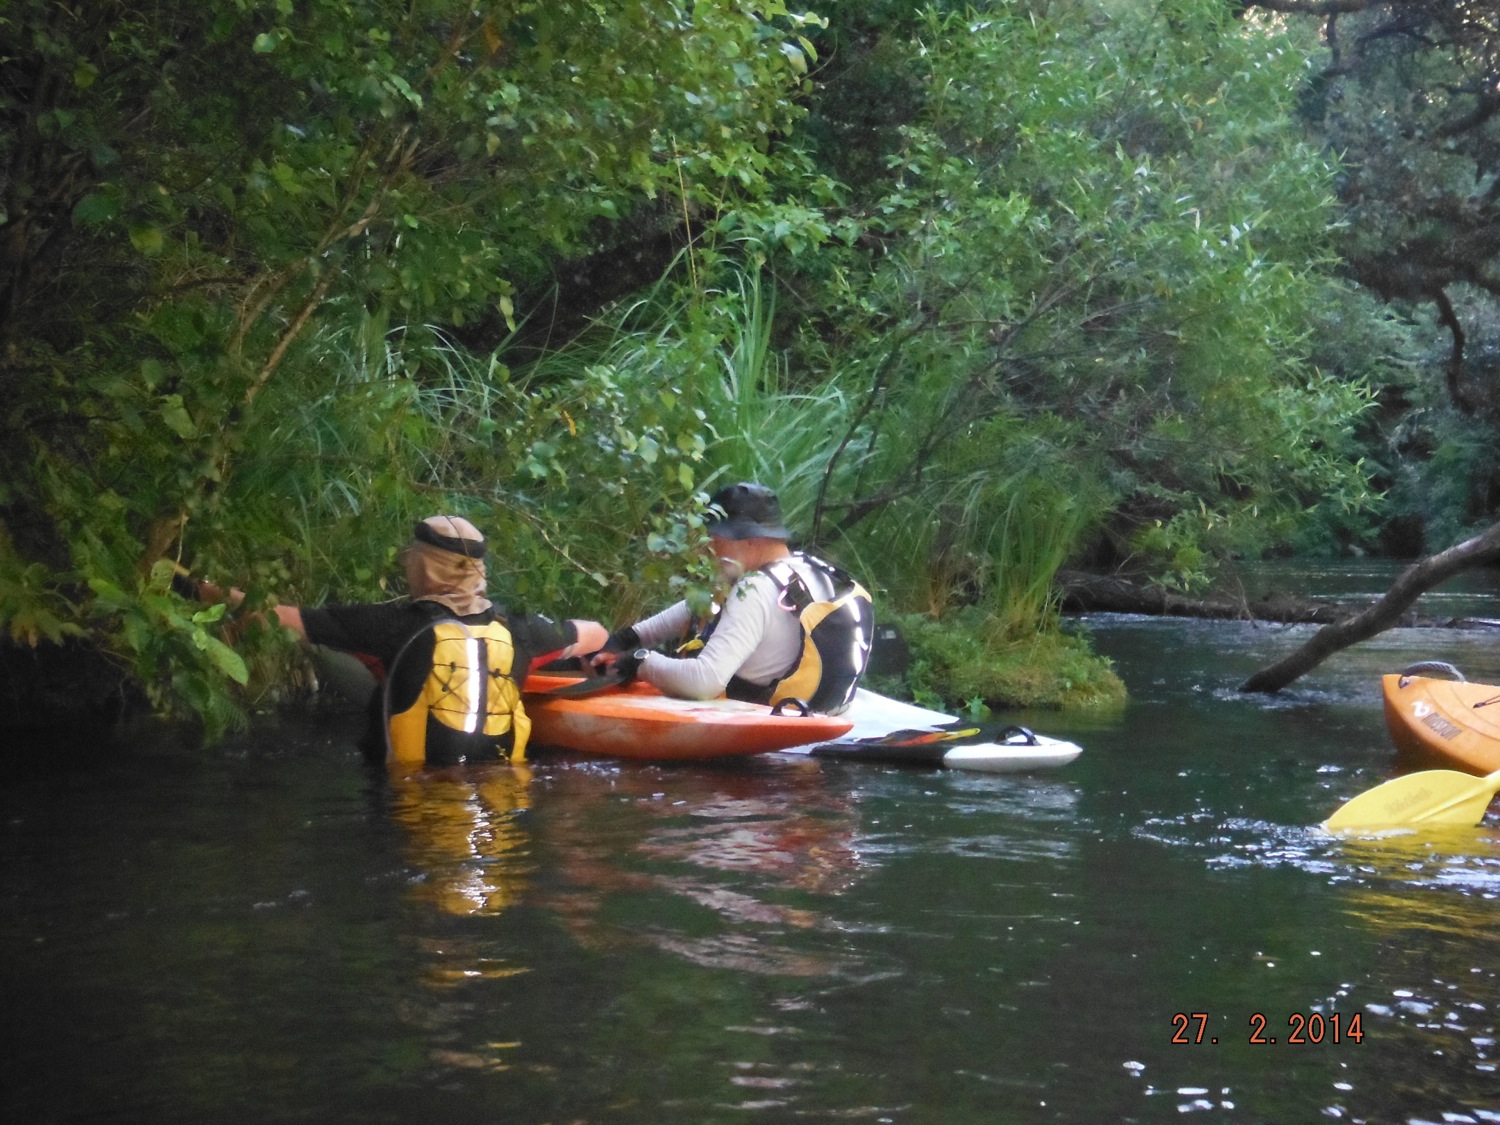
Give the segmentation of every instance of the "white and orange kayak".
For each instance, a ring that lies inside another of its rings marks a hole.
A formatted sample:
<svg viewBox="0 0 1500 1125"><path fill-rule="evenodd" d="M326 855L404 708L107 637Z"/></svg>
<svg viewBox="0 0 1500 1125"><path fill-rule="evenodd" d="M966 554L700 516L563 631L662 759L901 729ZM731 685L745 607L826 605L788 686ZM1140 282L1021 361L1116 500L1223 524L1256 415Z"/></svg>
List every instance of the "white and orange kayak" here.
<svg viewBox="0 0 1500 1125"><path fill-rule="evenodd" d="M854 725L848 718L801 712L797 707L773 707L725 699L691 700L674 699L639 681L603 692L576 695L552 694L577 686L586 690L587 681L581 676L534 673L524 682L523 701L532 726L530 744L534 748L552 747L610 757L660 761L690 761L759 754L839 738Z"/></svg>
<svg viewBox="0 0 1500 1125"><path fill-rule="evenodd" d="M1469 682L1451 665L1425 663L1383 677L1384 710L1387 726L1400 754L1412 767L1447 769L1483 776L1500 769L1500 686Z"/></svg>

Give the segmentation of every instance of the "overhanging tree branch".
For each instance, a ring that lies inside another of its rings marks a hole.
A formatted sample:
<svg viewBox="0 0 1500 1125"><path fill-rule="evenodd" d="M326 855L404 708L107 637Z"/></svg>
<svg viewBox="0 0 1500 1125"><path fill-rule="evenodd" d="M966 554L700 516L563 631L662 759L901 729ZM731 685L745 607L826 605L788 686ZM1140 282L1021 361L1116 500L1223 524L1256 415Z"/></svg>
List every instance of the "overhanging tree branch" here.
<svg viewBox="0 0 1500 1125"><path fill-rule="evenodd" d="M1318 665L1333 654L1392 627L1421 594L1462 571L1500 559L1500 524L1495 524L1482 534L1414 564L1402 572L1384 596L1372 606L1350 619L1323 627L1307 643L1287 657L1257 672L1242 684L1239 690L1246 692L1275 693Z"/></svg>

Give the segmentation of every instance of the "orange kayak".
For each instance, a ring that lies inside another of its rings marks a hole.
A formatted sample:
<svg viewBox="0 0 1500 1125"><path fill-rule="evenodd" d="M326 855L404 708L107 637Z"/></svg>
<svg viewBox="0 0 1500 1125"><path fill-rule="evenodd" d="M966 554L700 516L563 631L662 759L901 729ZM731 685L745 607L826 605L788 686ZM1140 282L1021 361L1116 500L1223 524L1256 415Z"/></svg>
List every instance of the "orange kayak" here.
<svg viewBox="0 0 1500 1125"><path fill-rule="evenodd" d="M1402 673L1383 676L1384 711L1388 728L1400 754L1414 767L1448 769L1484 776L1500 768L1500 686Z"/></svg>
<svg viewBox="0 0 1500 1125"><path fill-rule="evenodd" d="M532 725L530 745L539 748L548 746L604 756L651 760L699 760L764 753L815 742L831 741L848 732L854 724L849 719L724 699L686 700L671 698L641 681L597 693L570 697L547 694L582 682L582 677L533 673L523 685L524 706Z"/></svg>

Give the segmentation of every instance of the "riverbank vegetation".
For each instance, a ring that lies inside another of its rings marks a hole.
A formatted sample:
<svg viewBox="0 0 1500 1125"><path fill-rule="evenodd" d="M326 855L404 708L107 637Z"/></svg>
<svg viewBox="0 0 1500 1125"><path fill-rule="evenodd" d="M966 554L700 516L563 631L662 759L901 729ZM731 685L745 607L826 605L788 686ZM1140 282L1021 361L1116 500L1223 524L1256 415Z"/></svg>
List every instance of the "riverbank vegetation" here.
<svg viewBox="0 0 1500 1125"><path fill-rule="evenodd" d="M619 622L692 586L702 496L724 482L755 477L776 487L804 543L858 571L916 651L907 688L931 702L972 708L1119 698L1118 680L1061 627L1053 578L1062 565L1133 573L1174 589L1202 588L1222 560L1274 550L1360 550L1470 528L1497 500L1475 481L1494 480L1494 415L1449 352L1435 384L1424 359L1437 327L1481 350L1453 311L1489 292L1472 266L1461 301L1371 284L1359 263L1398 220L1349 202L1351 123L1420 58L1424 90L1440 88L1444 62L1417 49L1345 47L1330 78L1328 21L1211 0L907 5L870 0L594 3L178 0L81 6L16 0L2 12L0 351L8 393L0 445L0 610L10 714L113 691L221 728L283 684L288 655L268 638L225 646L220 617L170 592L177 568L244 586L252 604L388 598L395 551L415 518L443 509L467 514L492 537L494 588L506 603ZM1450 192L1479 165L1479 145L1428 158ZM1388 4L1349 20L1461 5ZM1359 167L1361 202L1375 194L1373 161Z"/></svg>

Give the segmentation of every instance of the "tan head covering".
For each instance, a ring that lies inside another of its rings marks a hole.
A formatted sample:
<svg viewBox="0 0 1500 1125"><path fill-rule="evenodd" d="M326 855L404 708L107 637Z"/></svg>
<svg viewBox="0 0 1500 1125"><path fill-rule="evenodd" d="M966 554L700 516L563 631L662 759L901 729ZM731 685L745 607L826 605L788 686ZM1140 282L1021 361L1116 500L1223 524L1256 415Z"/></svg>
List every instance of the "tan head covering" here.
<svg viewBox="0 0 1500 1125"><path fill-rule="evenodd" d="M438 602L460 617L478 613L491 607L492 603L486 596L487 580L484 559L486 548L484 537L472 523L460 516L431 516L415 525L413 539L403 550L401 555L413 599Z"/></svg>

